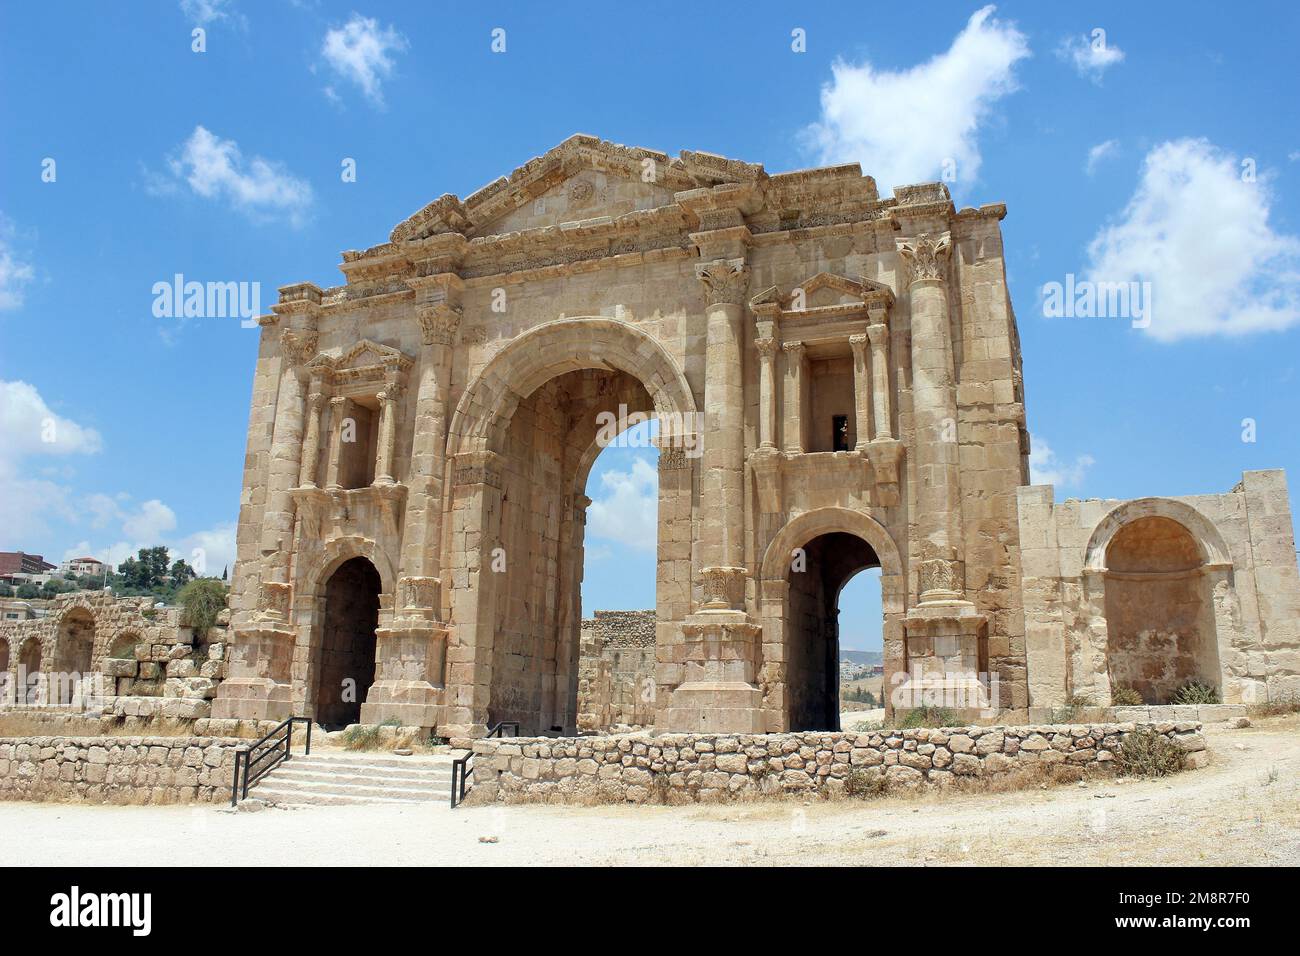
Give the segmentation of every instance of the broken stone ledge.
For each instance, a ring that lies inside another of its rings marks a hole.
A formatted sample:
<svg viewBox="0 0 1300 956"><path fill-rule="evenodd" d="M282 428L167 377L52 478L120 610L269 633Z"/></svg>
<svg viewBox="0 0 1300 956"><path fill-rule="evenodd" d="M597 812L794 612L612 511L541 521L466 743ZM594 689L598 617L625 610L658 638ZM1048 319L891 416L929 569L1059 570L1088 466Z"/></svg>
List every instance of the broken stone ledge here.
<svg viewBox="0 0 1300 956"><path fill-rule="evenodd" d="M1114 766L1115 754L1127 735L1149 726L1183 748L1190 768L1207 762L1201 722L1179 721L938 728L861 732L817 732L755 735L733 734L678 734L564 738L494 738L474 741L474 784L467 803L480 804L495 802L650 802L660 797L673 802L718 802L745 796L842 795L854 787L870 788L883 781L888 787L909 790L948 788L960 778L980 778L1038 765L1059 765L1079 773Z"/></svg>

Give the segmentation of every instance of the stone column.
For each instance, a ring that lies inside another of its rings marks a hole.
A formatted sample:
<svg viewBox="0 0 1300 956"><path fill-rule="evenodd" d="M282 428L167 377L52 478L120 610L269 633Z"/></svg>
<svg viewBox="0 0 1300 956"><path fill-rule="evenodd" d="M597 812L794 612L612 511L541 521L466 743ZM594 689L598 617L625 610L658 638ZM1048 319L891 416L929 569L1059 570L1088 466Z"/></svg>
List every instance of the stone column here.
<svg viewBox="0 0 1300 956"><path fill-rule="evenodd" d="M956 393L950 334L946 265L952 247L946 232L938 236L922 235L898 242L898 250L908 271L912 337L913 454L916 512L915 541L909 560L918 562L919 603L910 609L904 621L909 678L894 707L910 708L926 701L968 714L989 706L987 679L987 620L965 596L963 540Z"/></svg>
<svg viewBox="0 0 1300 956"><path fill-rule="evenodd" d="M330 399L331 412L330 433L326 476L327 488L331 490L342 490L342 457L343 433L345 421L352 417L353 399L336 396Z"/></svg>
<svg viewBox="0 0 1300 956"><path fill-rule="evenodd" d="M261 544L263 559L263 581L272 580L287 584L287 570L294 526L295 508L291 490L299 481L304 419L304 375L301 366L316 354L317 334L314 327L283 327L280 334L282 368L276 407L268 481L268 507L263 520Z"/></svg>
<svg viewBox="0 0 1300 956"><path fill-rule="evenodd" d="M325 398L319 379L313 378L311 391L308 396L308 413L298 485L305 488L316 488L320 441L321 420L325 404Z"/></svg>
<svg viewBox="0 0 1300 956"><path fill-rule="evenodd" d="M395 443L395 422L396 408L401 386L390 380L376 396L380 406L379 434L376 446L376 465L373 485L394 485L395 480L392 474Z"/></svg>
<svg viewBox="0 0 1300 956"><path fill-rule="evenodd" d="M782 348L785 354L786 370L783 400L784 410L784 450L787 455L795 455L804 453L802 429L802 386L805 345L800 341L782 342Z"/></svg>
<svg viewBox="0 0 1300 956"><path fill-rule="evenodd" d="M963 541L956 393L950 337L946 266L951 247L947 232L939 236L924 235L898 242L898 250L908 268L912 334L911 351L917 520L916 534L920 544L920 599L922 603L958 600L964 598Z"/></svg>
<svg viewBox="0 0 1300 956"><path fill-rule="evenodd" d="M867 329L867 335L870 341L872 391L874 417L872 435L873 440L887 440L892 438L889 362L888 352L889 340L889 330L884 322L870 324Z"/></svg>
<svg viewBox="0 0 1300 956"><path fill-rule="evenodd" d="M308 283L281 289L281 301L273 308L279 328L280 373L274 415L266 491L266 507L260 529L257 608L233 636L227 659L228 674L211 709L213 717L279 721L292 714L291 669L296 631L292 616L293 596L289 573L296 514L293 492L301 477L304 433L305 364L316 355L320 290Z"/></svg>
<svg viewBox="0 0 1300 956"><path fill-rule="evenodd" d="M853 354L854 368L855 418L856 437L855 450L860 452L865 450L868 443L871 385L867 354L867 336L863 334L855 334L848 337Z"/></svg>
<svg viewBox="0 0 1300 956"><path fill-rule="evenodd" d="M722 580L725 593L711 592L708 603L727 602L726 607L735 607L739 600L732 579L743 574L744 516L743 472L744 468L742 314L749 273L744 258L719 259L697 267L697 275L704 287L706 307L705 424L701 509L706 521L701 547L702 569L720 569L712 575L705 570L704 579L707 588Z"/></svg>
<svg viewBox="0 0 1300 956"><path fill-rule="evenodd" d="M773 338L765 338L755 341L760 357L760 447L767 449L775 449L776 416L775 377L775 364L776 344Z"/></svg>

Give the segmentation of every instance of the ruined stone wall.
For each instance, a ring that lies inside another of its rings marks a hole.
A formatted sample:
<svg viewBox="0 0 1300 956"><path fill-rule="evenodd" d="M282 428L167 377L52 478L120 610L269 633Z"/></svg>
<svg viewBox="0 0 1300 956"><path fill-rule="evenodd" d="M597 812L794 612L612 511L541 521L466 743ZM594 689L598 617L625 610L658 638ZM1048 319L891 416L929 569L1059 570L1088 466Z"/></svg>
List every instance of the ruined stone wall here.
<svg viewBox="0 0 1300 956"><path fill-rule="evenodd" d="M582 732L598 732L617 727L641 727L653 723L654 713L653 693L656 661L656 613L652 610L637 611L595 611L595 617L581 621L581 643L578 690L578 727Z"/></svg>
<svg viewBox="0 0 1300 956"><path fill-rule="evenodd" d="M1125 723L891 730L867 733L800 733L756 735L669 734L652 737L633 735L570 739L534 738L475 740L473 803L544 801L559 802L599 799L614 802L715 802L752 795L836 795L885 787L905 789L946 788L961 778L989 777L1038 766L1059 767L1079 773L1112 765L1125 737L1140 726L1150 726L1186 751L1188 767L1202 766L1206 760L1205 742L1198 721L1145 724Z"/></svg>
<svg viewBox="0 0 1300 956"><path fill-rule="evenodd" d="M0 738L0 800L70 800L79 802L133 804L161 804L229 800L236 750L248 741L209 737L40 737Z"/></svg>
<svg viewBox="0 0 1300 956"><path fill-rule="evenodd" d="M87 705L107 715L156 716L196 718L209 716L212 699L225 675L229 614L223 611L216 626L196 640L192 629L181 624L179 608L155 608L152 597L118 598L102 592L76 592L53 599L45 618L0 623L0 643L8 653L0 655L8 664L0 678L6 685L0 707L29 706L30 693L20 686L20 670L30 680L25 668L40 655L39 707L56 696L52 683L61 671L77 667L77 672L95 675L86 687ZM71 639L90 646L90 653L73 658L66 647Z"/></svg>
<svg viewBox="0 0 1300 956"><path fill-rule="evenodd" d="M1224 703L1255 703L1300 693L1300 584L1285 476L1282 471L1246 471L1241 482L1227 494L1125 500L1055 500L1051 486L1024 487L1019 492L1019 528L1024 550L1024 592L1031 702L1035 706L1059 706L1072 694L1101 705L1110 704L1112 690L1134 679L1130 665L1111 658L1116 636L1144 651L1151 704L1164 704L1169 687L1212 665ZM1177 522L1195 543L1195 568L1168 567L1134 571L1128 556L1108 566L1109 546L1136 522L1153 518Z"/></svg>

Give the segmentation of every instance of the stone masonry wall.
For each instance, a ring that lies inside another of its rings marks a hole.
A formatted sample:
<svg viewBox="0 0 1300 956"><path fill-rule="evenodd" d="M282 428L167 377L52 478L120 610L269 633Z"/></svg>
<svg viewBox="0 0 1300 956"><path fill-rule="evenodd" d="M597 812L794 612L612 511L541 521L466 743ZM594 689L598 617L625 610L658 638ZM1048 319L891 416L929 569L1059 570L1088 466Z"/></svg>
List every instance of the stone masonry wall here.
<svg viewBox="0 0 1300 956"><path fill-rule="evenodd" d="M798 733L755 735L679 734L565 738L486 739L475 741L472 803L545 801L558 803L595 799L613 802L716 802L744 795L836 795L881 784L904 789L945 788L960 779L992 776L1037 765L1060 765L1081 772L1112 766L1123 739L1139 727L1152 727L1184 748L1189 768L1203 765L1207 758L1200 723L1184 721L1147 724L1124 723L890 730L862 733Z"/></svg>
<svg viewBox="0 0 1300 956"><path fill-rule="evenodd" d="M654 722L654 695L644 693L647 687L653 688L656 662L656 612L652 610L632 611L596 611L594 618L581 621L580 652L578 679L578 730L585 732L599 732L618 726L638 728Z"/></svg>
<svg viewBox="0 0 1300 956"><path fill-rule="evenodd" d="M0 800L70 800L80 802L128 804L158 804L220 801L229 798L236 750L248 741L208 737L24 737L0 739Z"/></svg>

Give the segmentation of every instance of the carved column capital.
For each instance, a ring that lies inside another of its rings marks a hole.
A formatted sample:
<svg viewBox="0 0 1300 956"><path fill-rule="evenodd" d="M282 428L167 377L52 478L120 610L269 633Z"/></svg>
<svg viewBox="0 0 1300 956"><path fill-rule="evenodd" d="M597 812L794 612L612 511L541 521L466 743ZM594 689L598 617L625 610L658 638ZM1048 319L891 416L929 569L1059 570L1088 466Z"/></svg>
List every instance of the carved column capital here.
<svg viewBox="0 0 1300 956"><path fill-rule="evenodd" d="M870 341L872 347L880 347L886 345L888 341L888 327L882 323L873 323L867 327L866 334Z"/></svg>
<svg viewBox="0 0 1300 956"><path fill-rule="evenodd" d="M755 341L755 346L760 355L764 359L773 359L776 353L776 344L774 339L770 338L762 338Z"/></svg>
<svg viewBox="0 0 1300 956"><path fill-rule="evenodd" d="M733 304L738 305L744 303L748 287L749 269L743 257L734 259L720 259L696 266L696 275L704 287L706 305Z"/></svg>
<svg viewBox="0 0 1300 956"><path fill-rule="evenodd" d="M849 343L856 357L861 359L865 352L868 339L864 332L859 334L854 334L849 336Z"/></svg>
<svg viewBox="0 0 1300 956"><path fill-rule="evenodd" d="M782 343L782 348L788 358L795 360L801 359L806 348L805 342L800 341L788 341Z"/></svg>
<svg viewBox="0 0 1300 956"><path fill-rule="evenodd" d="M416 308L416 317L421 331L422 343L427 346L437 345L451 346L454 342L462 317L462 310L458 307L444 303L420 306Z"/></svg>
<svg viewBox="0 0 1300 956"><path fill-rule="evenodd" d="M289 359L291 365L298 366L303 364L316 355L318 338L317 332L313 329L298 329L283 327L280 332L280 343L283 354Z"/></svg>
<svg viewBox="0 0 1300 956"><path fill-rule="evenodd" d="M912 238L896 240L896 248L908 270L908 284L923 280L941 280L945 278L947 262L951 252L950 233L945 232L941 234L922 234Z"/></svg>

